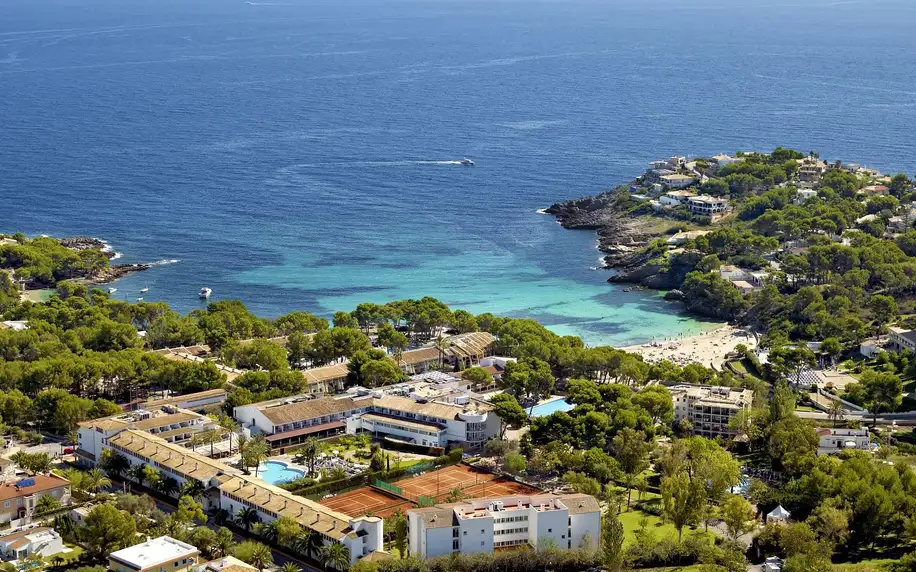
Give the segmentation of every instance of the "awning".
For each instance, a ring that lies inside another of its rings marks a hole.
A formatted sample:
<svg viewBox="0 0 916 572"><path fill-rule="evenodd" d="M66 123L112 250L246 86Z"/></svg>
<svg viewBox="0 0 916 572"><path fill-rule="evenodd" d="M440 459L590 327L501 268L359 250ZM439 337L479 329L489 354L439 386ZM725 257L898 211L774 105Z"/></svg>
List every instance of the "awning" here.
<svg viewBox="0 0 916 572"><path fill-rule="evenodd" d="M265 436L268 442L273 442L305 435L308 435L328 430L345 428L345 422L341 421L335 421L337 422L332 422L303 428Z"/></svg>

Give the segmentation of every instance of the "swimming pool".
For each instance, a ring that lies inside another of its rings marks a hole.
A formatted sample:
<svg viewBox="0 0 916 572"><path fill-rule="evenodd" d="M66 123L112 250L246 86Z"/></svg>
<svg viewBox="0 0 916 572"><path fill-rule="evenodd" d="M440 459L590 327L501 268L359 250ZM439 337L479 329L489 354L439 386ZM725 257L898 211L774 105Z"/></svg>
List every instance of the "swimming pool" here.
<svg viewBox="0 0 916 572"><path fill-rule="evenodd" d="M294 480L304 476L304 472L290 467L286 463L277 461L268 461L261 464L259 468L258 476L266 482L272 484L282 483Z"/></svg>
<svg viewBox="0 0 916 572"><path fill-rule="evenodd" d="M569 411L575 407L572 403L567 402L565 398L557 398L535 406L530 411L530 415L533 417L539 417L546 416L559 411Z"/></svg>

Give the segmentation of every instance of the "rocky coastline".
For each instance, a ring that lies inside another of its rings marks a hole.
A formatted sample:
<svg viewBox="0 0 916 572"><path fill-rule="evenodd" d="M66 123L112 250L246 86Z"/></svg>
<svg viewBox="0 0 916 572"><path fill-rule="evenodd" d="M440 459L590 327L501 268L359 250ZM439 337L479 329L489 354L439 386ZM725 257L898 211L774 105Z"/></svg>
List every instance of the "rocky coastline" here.
<svg viewBox="0 0 916 572"><path fill-rule="evenodd" d="M554 204L543 211L548 214L553 215L564 228L576 230L595 230L599 239L598 249L604 254L603 267L616 271L607 282L632 284L651 289L671 289L680 284L696 262L688 255L681 264L676 262L663 267L649 262L654 255L644 248L654 239L664 236L665 232L659 229L658 221L652 217L623 212L622 205L624 189L616 189L591 197L585 197Z"/></svg>
<svg viewBox="0 0 916 572"><path fill-rule="evenodd" d="M112 264L90 276L72 281L89 285L98 285L113 282L122 278L131 273L147 270L151 268L150 264L135 263L137 264ZM75 251L81 251L95 249L100 251L111 260L116 257L116 252L109 244L99 238L84 236L74 236L57 239L61 245Z"/></svg>

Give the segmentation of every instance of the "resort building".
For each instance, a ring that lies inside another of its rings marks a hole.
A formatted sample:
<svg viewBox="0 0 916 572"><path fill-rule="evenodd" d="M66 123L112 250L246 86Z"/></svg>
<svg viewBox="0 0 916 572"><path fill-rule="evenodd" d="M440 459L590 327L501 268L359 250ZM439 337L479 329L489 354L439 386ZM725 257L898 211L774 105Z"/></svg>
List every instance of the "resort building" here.
<svg viewBox="0 0 916 572"><path fill-rule="evenodd" d="M62 505L71 505L71 485L69 481L53 474L47 475L38 475L13 482L7 482L0 484L0 523L8 523L13 520L20 519L28 519L33 515L36 504L41 497L48 495L54 498Z"/></svg>
<svg viewBox="0 0 916 572"><path fill-rule="evenodd" d="M195 567L200 553L198 549L192 545L179 541L168 536L162 536L124 549L113 552L109 555L109 569L114 572L181 572Z"/></svg>
<svg viewBox="0 0 916 572"><path fill-rule="evenodd" d="M0 555L7 560L21 560L32 555L36 555L44 558L53 556L63 551L64 546L62 538L54 529L45 527L39 527L22 530L0 537Z"/></svg>
<svg viewBox="0 0 916 572"><path fill-rule="evenodd" d="M728 203L727 199L709 196L708 194L688 198L687 203L688 209L694 214L702 216L710 216L728 211Z"/></svg>
<svg viewBox="0 0 916 572"><path fill-rule="evenodd" d="M180 395L148 401L144 403L135 404L134 409L142 409L151 410L165 406L173 406L179 408L198 412L206 408L216 406L220 406L225 402L227 393L225 389L219 388L190 394Z"/></svg>
<svg viewBox="0 0 916 572"><path fill-rule="evenodd" d="M855 429L819 428L815 430L819 440L817 455L835 454L845 450L860 450L869 451L871 442L869 432L867 428Z"/></svg>
<svg viewBox="0 0 916 572"><path fill-rule="evenodd" d="M483 359L493 354L496 338L488 332L470 332L442 338L437 344L423 347L402 352L398 364L405 373L412 374L421 373L442 365L447 365L452 368L460 370L477 365Z"/></svg>
<svg viewBox="0 0 916 572"><path fill-rule="evenodd" d="M907 330L896 327L890 327L887 347L890 351L899 351L908 350L916 352L916 330Z"/></svg>
<svg viewBox="0 0 916 572"><path fill-rule="evenodd" d="M103 449L110 449L125 457L130 464L130 468L125 474L138 465L150 465L162 472L162 477L175 479L180 489L189 481L197 481L206 489L211 488L214 482L242 472L206 456L145 432L133 429L124 429L103 442ZM209 494L203 498L204 509L208 509L218 505L218 499Z"/></svg>
<svg viewBox="0 0 916 572"><path fill-rule="evenodd" d="M351 566L358 560L375 552L383 550L383 520L377 517L364 516L353 518L310 500L248 476L236 476L219 485L220 507L234 514L244 508L256 509L261 523L269 523L281 517L288 517L297 521L301 526L319 534L326 546L336 542L344 545L349 551Z"/></svg>
<svg viewBox="0 0 916 572"><path fill-rule="evenodd" d="M140 409L114 416L78 423L77 462L84 465L94 465L102 450L104 441L125 429L134 429L155 435L170 443L188 446L193 436L203 431L218 428L217 423L205 416L190 410L181 409L173 405L163 405L147 409Z"/></svg>
<svg viewBox="0 0 916 572"><path fill-rule="evenodd" d="M753 399L753 391L746 389L712 386L686 385L677 385L669 388L674 406L674 418L675 424L686 418L692 425L694 434L709 438L719 436L734 437L738 432L729 428L729 421L742 410L750 409Z"/></svg>
<svg viewBox="0 0 916 572"><path fill-rule="evenodd" d="M453 443L472 448L480 447L488 439L499 433L500 421L487 404L474 400L459 388L459 382L455 380L453 388L443 384L403 384L371 390L359 387L351 388L346 395L319 398L297 397L252 404L235 408L234 417L252 431L266 434L268 442L275 448L298 444L313 435L323 436L345 431L349 433L369 432L381 438L389 437L411 443L443 447L448 444ZM438 392L446 394L445 401L431 400L430 396Z"/></svg>
<svg viewBox="0 0 916 572"><path fill-rule="evenodd" d="M334 393L344 389L349 374L349 370L346 363L339 363L316 368L308 369L301 371L307 382L309 391L313 393Z"/></svg>
<svg viewBox="0 0 916 572"><path fill-rule="evenodd" d="M469 500L426 508L407 510L409 552L415 557L428 558L456 553L468 554L492 552L496 549L518 546L528 546L538 549L552 547L564 549L596 547L600 541L601 511L597 500L589 494L517 496Z"/></svg>

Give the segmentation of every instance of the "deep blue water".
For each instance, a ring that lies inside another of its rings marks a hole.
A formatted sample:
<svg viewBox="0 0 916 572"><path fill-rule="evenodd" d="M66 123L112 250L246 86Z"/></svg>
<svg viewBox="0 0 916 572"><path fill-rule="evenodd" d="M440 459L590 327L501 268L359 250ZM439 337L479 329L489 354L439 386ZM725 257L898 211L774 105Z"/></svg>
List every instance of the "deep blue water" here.
<svg viewBox="0 0 916 572"><path fill-rule="evenodd" d="M103 236L130 261L181 260L123 280L117 294L132 297L148 285L147 300L164 299L183 312L200 306L195 293L208 284L217 298L240 298L257 312L272 316L299 308L327 314L363 301L434 295L455 305L541 319L560 332L581 334L590 342L631 342L700 328L655 296L621 291L604 283L593 233L565 231L535 210L558 200L594 193L637 175L649 160L674 153L711 154L788 145L893 171L915 172L916 110L916 3L911 0L562 0L524 1L364 0L248 2L231 0L3 0L0 4L0 231ZM472 156L475 168L448 163Z"/></svg>

